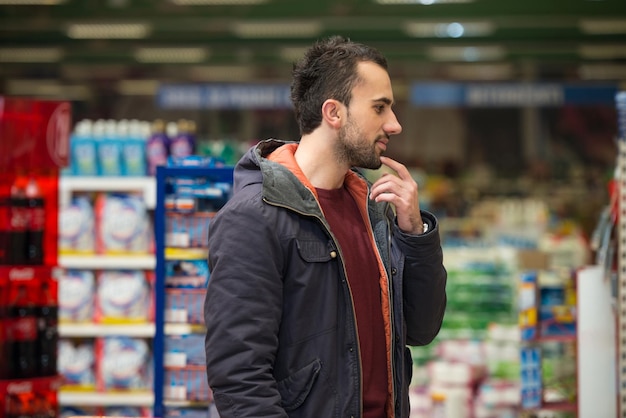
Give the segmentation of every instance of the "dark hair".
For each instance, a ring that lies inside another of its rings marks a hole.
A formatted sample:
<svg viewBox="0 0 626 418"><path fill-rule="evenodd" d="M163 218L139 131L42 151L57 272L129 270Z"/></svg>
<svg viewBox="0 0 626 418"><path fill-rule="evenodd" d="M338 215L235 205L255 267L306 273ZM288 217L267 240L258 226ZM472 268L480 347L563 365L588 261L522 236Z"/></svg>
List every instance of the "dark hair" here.
<svg viewBox="0 0 626 418"><path fill-rule="evenodd" d="M370 61L376 63L386 70L388 65L386 59L378 50L365 45L353 42L347 38L340 36L333 36L323 40L319 40L308 49L303 58L294 64L292 73L291 98L294 108L295 115L301 134L309 134L321 124L321 106L324 101L330 98L335 99L348 106L350 102L352 89L358 80L357 66L359 62Z"/></svg>

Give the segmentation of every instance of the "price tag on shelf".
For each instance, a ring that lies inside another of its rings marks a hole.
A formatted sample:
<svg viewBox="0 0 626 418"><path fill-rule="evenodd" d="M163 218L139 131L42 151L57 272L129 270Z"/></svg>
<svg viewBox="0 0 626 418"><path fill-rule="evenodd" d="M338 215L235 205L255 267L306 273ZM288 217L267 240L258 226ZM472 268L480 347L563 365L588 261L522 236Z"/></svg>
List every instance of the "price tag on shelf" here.
<svg viewBox="0 0 626 418"><path fill-rule="evenodd" d="M164 363L166 367L185 367L187 364L187 357L186 353L182 352L170 352L165 354L164 359Z"/></svg>
<svg viewBox="0 0 626 418"><path fill-rule="evenodd" d="M169 309L164 312L165 322L174 323L186 323L188 320L188 311L185 309Z"/></svg>
<svg viewBox="0 0 626 418"><path fill-rule="evenodd" d="M165 238L166 246L186 248L190 246L190 238L188 233L184 232L172 232L166 234Z"/></svg>
<svg viewBox="0 0 626 418"><path fill-rule="evenodd" d="M183 385L179 385L173 384L165 388L166 392L165 396L167 399L179 401L186 400L187 398L187 388Z"/></svg>

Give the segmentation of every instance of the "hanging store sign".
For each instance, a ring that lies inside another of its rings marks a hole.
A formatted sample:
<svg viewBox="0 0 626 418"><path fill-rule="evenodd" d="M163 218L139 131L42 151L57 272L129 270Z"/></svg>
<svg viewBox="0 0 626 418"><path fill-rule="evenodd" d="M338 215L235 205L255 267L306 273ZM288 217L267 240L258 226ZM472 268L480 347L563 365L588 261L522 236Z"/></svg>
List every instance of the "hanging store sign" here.
<svg viewBox="0 0 626 418"><path fill-rule="evenodd" d="M445 107L452 106L475 107L517 107L526 106L549 107L568 105L591 105L604 104L613 106L615 102L615 96L618 90L616 85L587 85L544 83L480 83L470 84L446 83L417 83L412 85L410 93L411 104L418 107Z"/></svg>
<svg viewBox="0 0 626 418"><path fill-rule="evenodd" d="M292 108L289 85L275 84L186 84L184 85L164 85L159 88L157 95L158 107L166 109L263 109Z"/></svg>

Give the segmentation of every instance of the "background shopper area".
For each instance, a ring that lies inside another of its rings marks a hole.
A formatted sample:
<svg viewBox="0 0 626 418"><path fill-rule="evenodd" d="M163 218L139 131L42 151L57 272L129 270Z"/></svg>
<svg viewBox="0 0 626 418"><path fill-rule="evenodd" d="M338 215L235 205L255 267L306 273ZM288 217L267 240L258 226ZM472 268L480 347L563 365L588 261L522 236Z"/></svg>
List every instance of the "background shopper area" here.
<svg viewBox="0 0 626 418"><path fill-rule="evenodd" d="M169 0L33 1L0 0L0 378L0 418L107 416L177 418L218 418L206 381L202 306L209 278L207 234L214 215L231 196L234 164L249 146L265 138L296 140L299 136L288 95L291 65L314 39L337 32L379 48L388 57L397 115L404 132L390 139L386 155L405 163L419 186L420 206L438 216L448 280L448 304L441 332L430 346L412 348L411 418L626 418L626 207L626 3L622 0L557 0L551 1L445 0L416 1L372 0L297 2L286 0L248 1ZM365 172L374 181L384 169Z"/></svg>

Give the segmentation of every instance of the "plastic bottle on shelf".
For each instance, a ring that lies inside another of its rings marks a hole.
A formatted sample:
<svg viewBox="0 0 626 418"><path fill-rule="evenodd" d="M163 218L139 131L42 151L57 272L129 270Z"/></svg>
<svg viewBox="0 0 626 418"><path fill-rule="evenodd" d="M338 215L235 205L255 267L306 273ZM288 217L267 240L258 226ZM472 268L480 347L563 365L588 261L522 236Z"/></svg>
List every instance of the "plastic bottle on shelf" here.
<svg viewBox="0 0 626 418"><path fill-rule="evenodd" d="M37 181L33 176L28 181L25 190L28 214L28 221L26 243L26 264L35 265L40 265L44 264L44 240L45 218L45 202Z"/></svg>
<svg viewBox="0 0 626 418"><path fill-rule="evenodd" d="M8 294L9 292L8 281L4 281L0 280L0 359L9 359L8 344ZM2 360L0 363L0 380L9 378L9 362Z"/></svg>
<svg viewBox="0 0 626 418"><path fill-rule="evenodd" d="M118 176L122 175L122 166L121 143L117 136L117 122L111 119L102 122L102 128L94 126L94 136L97 141L100 175L107 176Z"/></svg>
<svg viewBox="0 0 626 418"><path fill-rule="evenodd" d="M141 122L136 119L129 121L127 126L118 126L118 131L120 138L123 142L122 148L124 167L124 175L129 176L144 176L147 174L146 161L146 141L147 137L142 130Z"/></svg>
<svg viewBox="0 0 626 418"><path fill-rule="evenodd" d="M39 376L53 376L57 374L57 366L58 322L58 305L53 294L54 290L46 280L41 284L41 299L38 305L38 326L37 330L38 336L38 348L37 357Z"/></svg>
<svg viewBox="0 0 626 418"><path fill-rule="evenodd" d="M97 154L96 143L92 135L93 122L87 118L77 123L70 138L70 144L72 156L72 174L82 176L94 176L98 174Z"/></svg>
<svg viewBox="0 0 626 418"><path fill-rule="evenodd" d="M447 418L446 411L446 395L442 392L436 391L431 394L432 407L431 408L431 418Z"/></svg>
<svg viewBox="0 0 626 418"><path fill-rule="evenodd" d="M191 129L190 121L180 119L177 124L176 134L171 137L170 148L170 155L175 158L184 158L193 155L195 152L195 141Z"/></svg>
<svg viewBox="0 0 626 418"><path fill-rule="evenodd" d="M35 377L37 373L36 349L37 345L37 316L35 304L29 297L28 286L23 282L18 282L16 289L12 292L14 295L7 309L9 322L7 347L9 352L9 378L14 379L22 379Z"/></svg>
<svg viewBox="0 0 626 418"><path fill-rule="evenodd" d="M11 198L7 195L0 195L0 265L5 265L10 264L10 253L12 245L10 238L11 229L10 222Z"/></svg>
<svg viewBox="0 0 626 418"><path fill-rule="evenodd" d="M163 120L158 119L152 124L151 133L146 143L146 156L148 167L148 174L152 176L156 175L156 166L166 166L169 152L169 141L165 131L165 124Z"/></svg>
<svg viewBox="0 0 626 418"><path fill-rule="evenodd" d="M27 256L28 229L29 223L28 218L29 214L24 181L24 177L18 176L11 187L9 203L9 225L8 248L9 252L8 257L9 264L16 265L21 265L26 264Z"/></svg>

